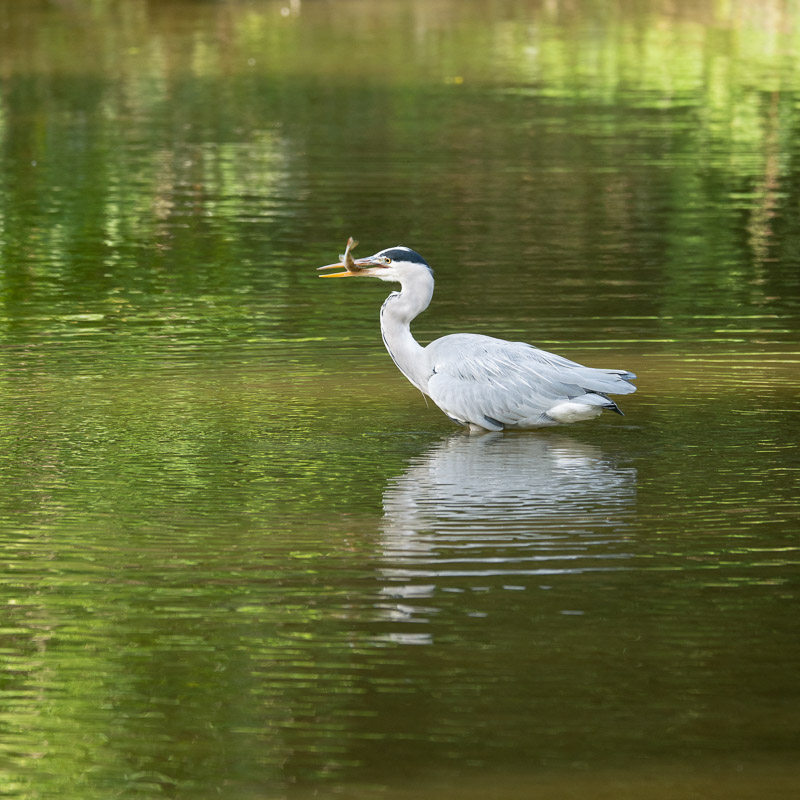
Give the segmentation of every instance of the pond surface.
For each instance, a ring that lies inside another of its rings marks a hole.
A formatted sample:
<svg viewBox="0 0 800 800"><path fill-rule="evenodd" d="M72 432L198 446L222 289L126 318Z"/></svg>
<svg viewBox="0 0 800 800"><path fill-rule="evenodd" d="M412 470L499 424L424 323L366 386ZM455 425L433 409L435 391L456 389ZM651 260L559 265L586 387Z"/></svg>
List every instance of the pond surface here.
<svg viewBox="0 0 800 800"><path fill-rule="evenodd" d="M380 2L0 1L0 608L0 783L4 796L23 799L190 798L753 798L793 796L800 778L800 639L798 635L798 393L800 362L800 14L784 2L578 2L399 0ZM350 234L361 240L360 256L400 242L421 251L437 272L435 302L414 327L420 340L466 330L528 341L590 365L636 371L639 392L619 399L626 416L525 433L467 436L399 375L382 346L376 316L388 287L376 281L318 281L315 267L333 260Z"/></svg>

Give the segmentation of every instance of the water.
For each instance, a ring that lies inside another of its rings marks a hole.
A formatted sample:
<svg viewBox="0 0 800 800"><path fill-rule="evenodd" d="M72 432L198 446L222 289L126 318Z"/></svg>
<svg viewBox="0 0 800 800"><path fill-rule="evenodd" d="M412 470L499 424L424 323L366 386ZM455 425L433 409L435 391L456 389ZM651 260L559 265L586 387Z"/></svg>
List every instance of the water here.
<svg viewBox="0 0 800 800"><path fill-rule="evenodd" d="M798 217L799 15L784 4L451 2L97 2L0 4L0 607L0 767L2 794L27 800L129 796L191 798L663 797L742 798L792 796L798 781L797 474L800 276ZM419 249L437 271L435 302L414 327L420 340L466 330L530 341L590 365L631 369L639 374L639 393L619 399L626 416L538 432L470 437L457 430L397 373L380 342L376 314L388 287L376 281L318 281L314 267L331 261L352 233L362 255L399 242Z"/></svg>

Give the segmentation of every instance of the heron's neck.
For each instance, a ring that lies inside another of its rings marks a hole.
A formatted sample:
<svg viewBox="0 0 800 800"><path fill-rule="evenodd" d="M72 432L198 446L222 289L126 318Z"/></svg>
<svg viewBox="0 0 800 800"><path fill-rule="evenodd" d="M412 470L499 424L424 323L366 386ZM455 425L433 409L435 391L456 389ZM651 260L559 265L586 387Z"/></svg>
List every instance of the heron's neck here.
<svg viewBox="0 0 800 800"><path fill-rule="evenodd" d="M427 385L430 374L423 347L414 339L410 329L410 322L428 307L432 297L434 284L432 275L427 281L417 282L412 286L401 284L401 291L392 293L384 302L380 313L381 328L384 344L400 371L416 386L423 392L427 392Z"/></svg>

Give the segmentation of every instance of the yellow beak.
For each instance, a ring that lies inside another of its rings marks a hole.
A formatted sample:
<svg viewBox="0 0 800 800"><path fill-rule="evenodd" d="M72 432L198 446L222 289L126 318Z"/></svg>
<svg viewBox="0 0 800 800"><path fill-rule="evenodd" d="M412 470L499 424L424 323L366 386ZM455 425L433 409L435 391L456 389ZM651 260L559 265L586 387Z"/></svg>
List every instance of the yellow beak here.
<svg viewBox="0 0 800 800"><path fill-rule="evenodd" d="M375 266L374 262L369 258L354 260L354 265L358 268L352 271L347 269L343 263L339 262L319 267L318 271L322 270L342 268L346 271L336 273L321 275L318 277L325 278L356 277L368 275L372 272L367 267Z"/></svg>

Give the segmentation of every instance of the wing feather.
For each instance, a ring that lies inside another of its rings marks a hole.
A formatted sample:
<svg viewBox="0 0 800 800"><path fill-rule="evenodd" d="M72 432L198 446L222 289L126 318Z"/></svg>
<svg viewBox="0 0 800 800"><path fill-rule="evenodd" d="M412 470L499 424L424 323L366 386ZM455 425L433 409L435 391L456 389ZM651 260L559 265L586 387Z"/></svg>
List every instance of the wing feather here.
<svg viewBox="0 0 800 800"><path fill-rule="evenodd" d="M511 342L475 334L456 334L436 340L425 348L432 370L428 383L428 393L432 400L452 418L463 423L470 422L494 429L510 426L553 423L546 416L547 411L561 403L572 400L590 405L603 405L602 398L608 394L628 394L637 388L628 382L636 376L623 370L607 370L590 368L522 342Z"/></svg>

